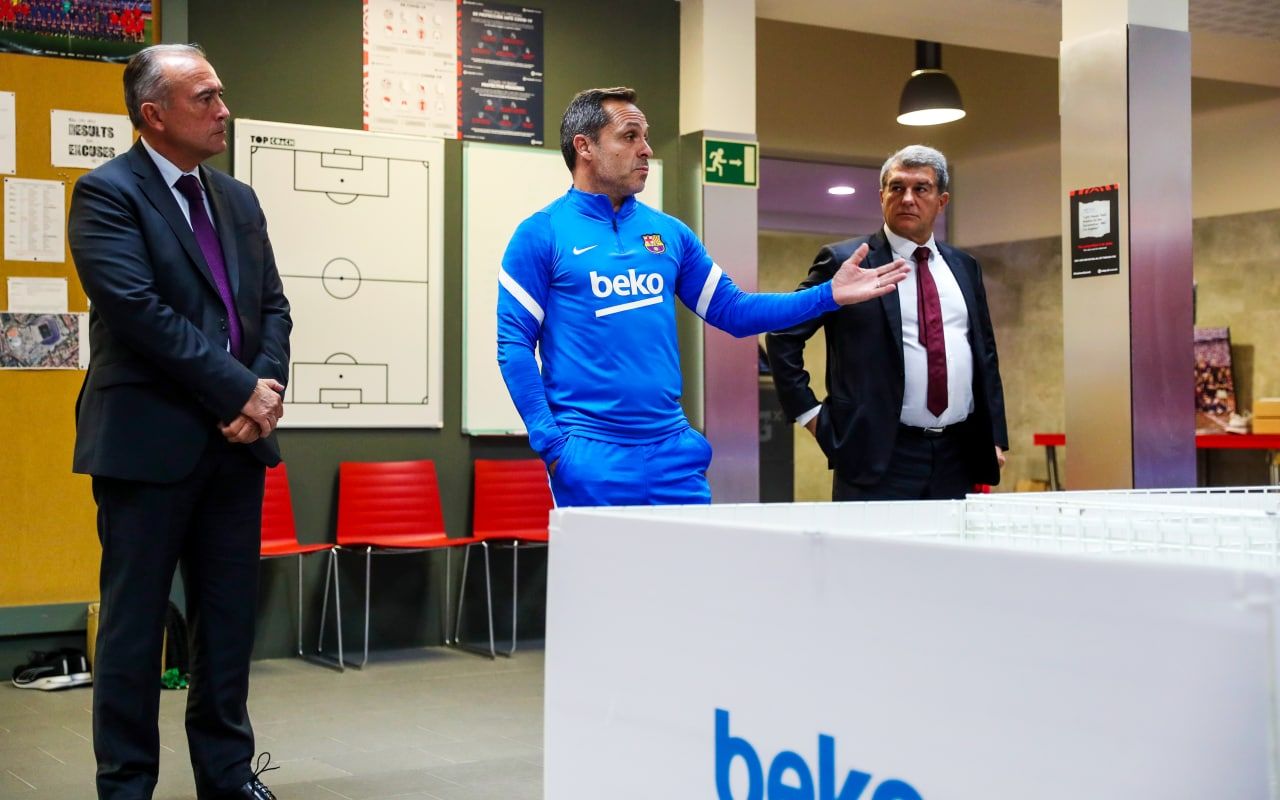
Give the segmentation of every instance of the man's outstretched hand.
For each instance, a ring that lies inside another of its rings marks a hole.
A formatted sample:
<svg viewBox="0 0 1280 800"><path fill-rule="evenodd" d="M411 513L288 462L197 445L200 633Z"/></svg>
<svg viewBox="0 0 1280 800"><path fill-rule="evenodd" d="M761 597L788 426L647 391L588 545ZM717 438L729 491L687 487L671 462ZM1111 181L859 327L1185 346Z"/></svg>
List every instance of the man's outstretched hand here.
<svg viewBox="0 0 1280 800"><path fill-rule="evenodd" d="M834 300L841 305L848 305L861 302L884 295L896 290L896 285L904 279L910 271L904 259L899 258L887 265L872 269L863 269L861 265L869 251L868 245L864 243L838 269L831 281Z"/></svg>

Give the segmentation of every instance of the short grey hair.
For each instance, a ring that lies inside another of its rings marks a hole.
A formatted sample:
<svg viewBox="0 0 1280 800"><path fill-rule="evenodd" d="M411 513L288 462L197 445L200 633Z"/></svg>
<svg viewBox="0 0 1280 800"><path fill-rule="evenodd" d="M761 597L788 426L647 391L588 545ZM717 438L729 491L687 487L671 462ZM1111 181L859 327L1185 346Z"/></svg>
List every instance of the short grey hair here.
<svg viewBox="0 0 1280 800"><path fill-rule="evenodd" d="M573 144L574 137L579 134L585 135L594 142L599 142L599 133L608 124L609 119L603 108L604 101L617 100L633 104L637 96L635 90L627 87L585 89L575 95L563 115L560 132L561 151L567 166L572 171L576 164L576 151Z"/></svg>
<svg viewBox="0 0 1280 800"><path fill-rule="evenodd" d="M886 186L888 174L894 167L914 168L928 167L934 170L938 193L949 192L949 175L946 157L939 151L931 147L917 144L904 147L893 155L883 164L880 174L880 184L882 191Z"/></svg>
<svg viewBox="0 0 1280 800"><path fill-rule="evenodd" d="M123 75L125 102L129 117L135 129L141 130L145 124L140 107L147 102L157 102L163 104L167 102L171 87L163 68L163 61L167 55L184 55L205 58L204 50L195 44L160 44L145 48L137 53L129 60Z"/></svg>

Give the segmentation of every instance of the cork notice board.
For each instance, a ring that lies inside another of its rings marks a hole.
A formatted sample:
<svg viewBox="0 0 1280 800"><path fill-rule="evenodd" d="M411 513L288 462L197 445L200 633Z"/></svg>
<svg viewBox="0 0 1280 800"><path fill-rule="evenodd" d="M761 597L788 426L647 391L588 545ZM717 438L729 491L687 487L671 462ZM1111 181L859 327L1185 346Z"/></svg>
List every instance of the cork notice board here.
<svg viewBox="0 0 1280 800"><path fill-rule="evenodd" d="M99 550L89 478L71 473L74 432L74 405L84 373L78 370L0 370L0 451L3 455L0 489L0 607L68 603L96 599ZM50 113L52 109L125 114L121 88L123 65L83 60L0 54L0 91L14 92L16 111L16 174L10 177L63 181L69 208L72 186L84 170L52 167L50 163ZM88 306L68 251L62 263L0 260L0 309L8 309L7 277L67 278L69 312L85 312ZM0 237L4 232L5 218L0 214Z"/></svg>

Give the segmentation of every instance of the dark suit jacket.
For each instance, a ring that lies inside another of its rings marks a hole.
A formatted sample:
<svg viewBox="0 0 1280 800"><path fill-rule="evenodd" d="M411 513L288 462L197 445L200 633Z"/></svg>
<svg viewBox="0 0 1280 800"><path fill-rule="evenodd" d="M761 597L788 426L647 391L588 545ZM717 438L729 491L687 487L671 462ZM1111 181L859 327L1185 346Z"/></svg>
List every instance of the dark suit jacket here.
<svg viewBox="0 0 1280 800"><path fill-rule="evenodd" d="M81 282L90 300L90 365L78 400L74 472L150 482L176 482L191 473L212 436L221 436L216 424L235 419L261 376L287 381L291 319L258 201L251 188L213 169L201 167L242 329L241 361L227 352L228 328L225 309L193 231L140 140L132 149L81 177L75 185L69 217L69 243ZM274 435L247 446L262 463L273 466L281 458Z"/></svg>
<svg viewBox="0 0 1280 800"><path fill-rule="evenodd" d="M818 416L817 439L831 466L847 483L868 486L877 483L887 468L895 443L904 394L903 336L899 296L894 292L877 299L844 307L788 329L767 335L766 344L776 387L784 409L792 420L818 404L803 364L803 344L821 327L825 331L827 354L827 397ZM1008 436L995 341L979 264L968 254L939 242L938 248L955 277L968 306L969 340L972 350L974 411L962 425L969 476L974 483L997 484L1000 474L994 451L995 444L1008 449ZM883 230L871 236L850 239L823 247L799 289L829 281L842 263L865 241L870 249L863 268L881 267L895 259Z"/></svg>

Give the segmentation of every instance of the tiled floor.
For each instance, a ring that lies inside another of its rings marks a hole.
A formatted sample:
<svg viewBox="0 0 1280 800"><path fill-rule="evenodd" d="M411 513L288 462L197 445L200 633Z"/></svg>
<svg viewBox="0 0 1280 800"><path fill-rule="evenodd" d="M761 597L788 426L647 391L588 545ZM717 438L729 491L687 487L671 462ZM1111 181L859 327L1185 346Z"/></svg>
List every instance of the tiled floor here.
<svg viewBox="0 0 1280 800"><path fill-rule="evenodd" d="M299 660L272 660L253 663L250 707L259 749L271 752L274 767L262 777L281 800L322 800L390 798L401 800L520 800L541 798L543 653L536 649L521 649L514 658L493 662L444 648L376 654L366 669L339 673ZM7 684L0 686L0 798L30 800L87 800L94 797L89 689L46 692L16 689ZM160 722L162 750L157 800L190 800L194 794L183 726L184 692L164 692Z"/></svg>

